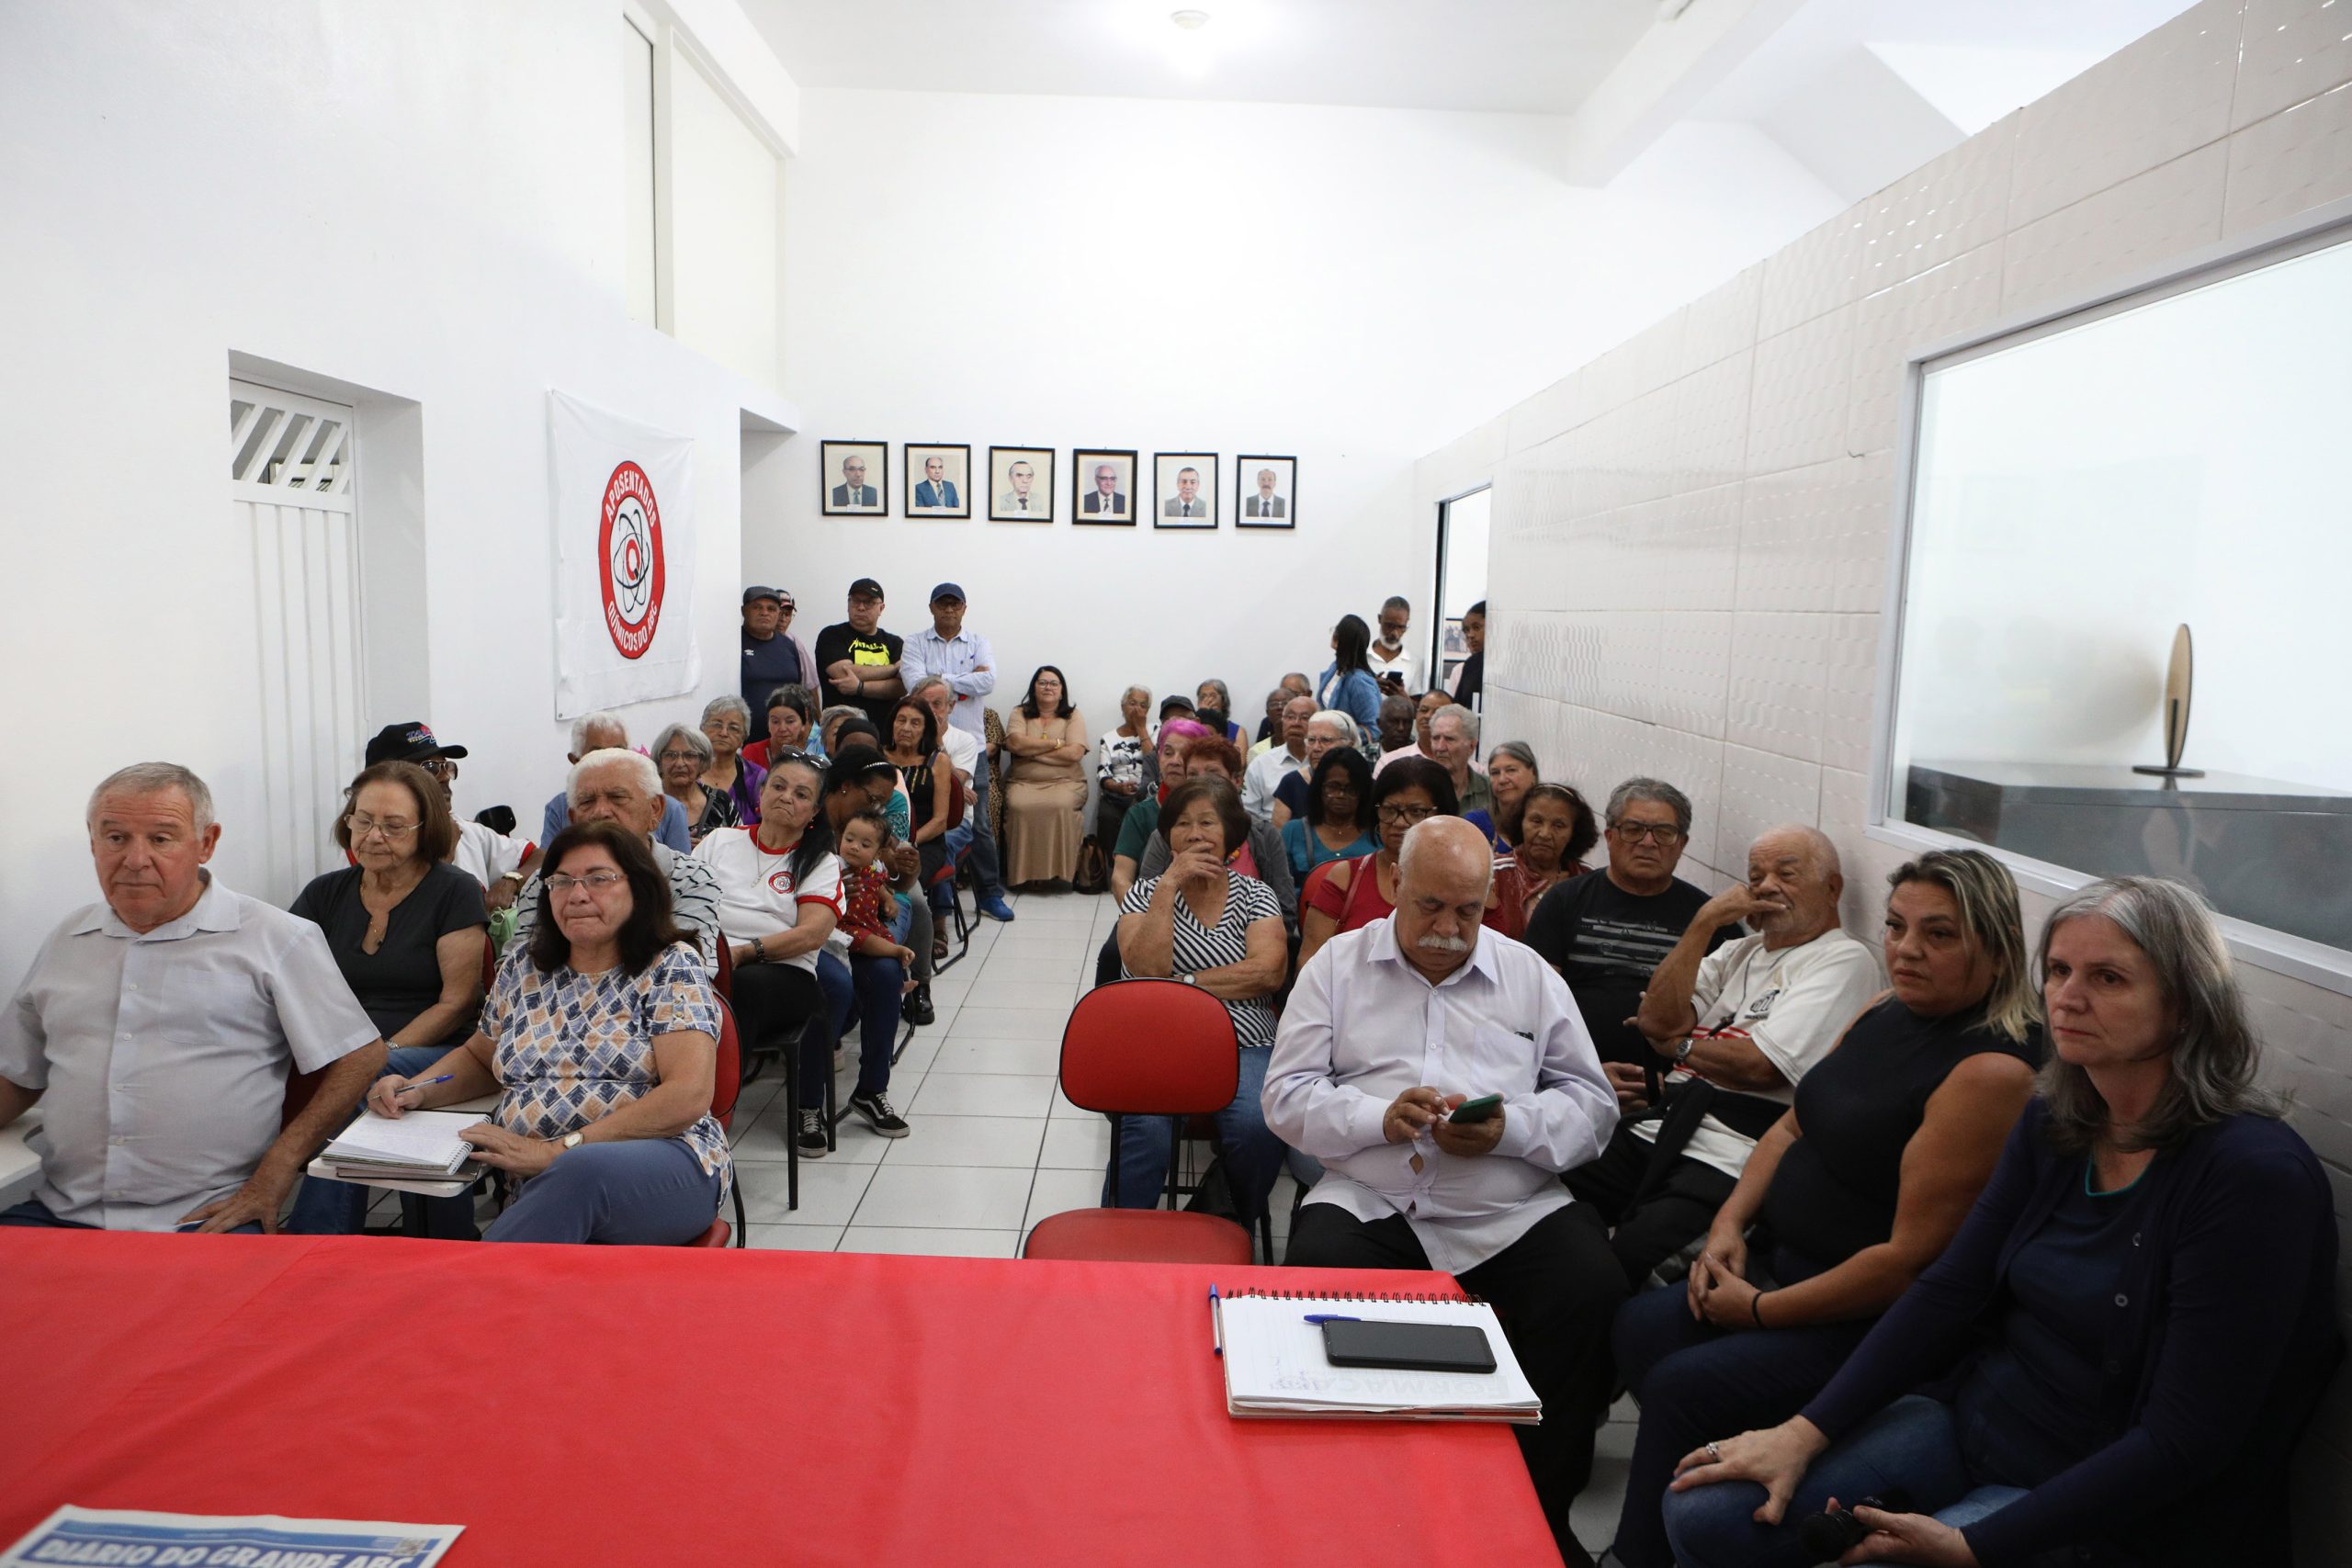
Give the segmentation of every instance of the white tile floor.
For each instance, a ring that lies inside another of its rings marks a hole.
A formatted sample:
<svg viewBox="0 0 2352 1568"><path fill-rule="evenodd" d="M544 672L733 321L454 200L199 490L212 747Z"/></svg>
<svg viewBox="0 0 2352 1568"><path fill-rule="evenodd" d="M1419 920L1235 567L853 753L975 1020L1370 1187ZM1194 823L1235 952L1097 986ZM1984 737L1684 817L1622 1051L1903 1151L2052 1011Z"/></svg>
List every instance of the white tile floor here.
<svg viewBox="0 0 2352 1568"><path fill-rule="evenodd" d="M890 1095L913 1129L905 1140L881 1140L850 1119L840 1124L838 1150L820 1161L803 1161L800 1208L785 1210L785 1141L790 1130L779 1077L770 1074L746 1089L737 1115L734 1154L749 1215L747 1244L752 1247L1014 1258L1028 1230L1047 1215L1099 1203L1109 1145L1107 1122L1062 1098L1056 1084L1060 1039L1071 1005L1091 983L1096 953L1112 928L1114 907L1109 898L1031 893L1014 897L1015 922L980 921L968 955L933 984L936 1022L917 1032L893 1074ZM1593 1479L1575 1511L1579 1537L1595 1551L1612 1535L1634 1434L1631 1402L1623 1402L1600 1435ZM1278 1249L1284 1245L1294 1186L1285 1174L1272 1201ZM839 1092L849 1093L855 1069L854 1044L844 1059Z"/></svg>

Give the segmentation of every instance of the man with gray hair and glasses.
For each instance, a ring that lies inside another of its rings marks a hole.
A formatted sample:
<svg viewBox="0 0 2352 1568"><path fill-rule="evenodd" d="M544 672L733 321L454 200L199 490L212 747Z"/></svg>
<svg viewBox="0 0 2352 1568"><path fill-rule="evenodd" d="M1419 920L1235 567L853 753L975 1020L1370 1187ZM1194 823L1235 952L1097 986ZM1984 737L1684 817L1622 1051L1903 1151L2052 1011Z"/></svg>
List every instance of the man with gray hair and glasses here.
<svg viewBox="0 0 2352 1568"><path fill-rule="evenodd" d="M573 721L568 761L577 766L590 752L628 748L626 726L616 714L599 710ZM656 840L680 855L689 854L693 845L683 805L664 795L664 802L654 834ZM550 843L571 819L568 788L552 796L544 808L540 844ZM656 791L659 795L659 774L656 769Z"/></svg>
<svg viewBox="0 0 2352 1568"><path fill-rule="evenodd" d="M271 1231L306 1162L345 1119L385 1062L386 1045L344 980L318 925L228 888L205 868L220 838L209 788L187 768L153 761L120 770L96 786L85 816L102 901L71 914L46 940L0 1021L0 1127L40 1104L44 1122L32 1141L43 1166L34 1198L0 1213L0 1224L128 1230ZM283 1109L288 1074L320 1074L306 1104L289 1119Z"/></svg>
<svg viewBox="0 0 2352 1568"><path fill-rule="evenodd" d="M663 793L658 766L644 754L620 747L594 750L575 761L564 792L571 821L610 821L648 839L655 864L668 879L675 923L697 946L707 961L716 964L719 889L707 864L690 855L679 853L654 835L664 804L675 807L676 801ZM540 874L535 872L516 896L517 924L509 946L526 946L538 917L542 888Z"/></svg>
<svg viewBox="0 0 2352 1568"><path fill-rule="evenodd" d="M1607 1070L1625 1117L1600 1158L1567 1174L1567 1184L1587 1213L1613 1226L1611 1246L1635 1291L1655 1275L1669 1282L1682 1276L1758 1140L1793 1103L1794 1088L1884 987L1873 951L1840 930L1838 908L1843 881L1836 846L1814 827L1792 823L1766 830L1748 849L1747 879L1705 900L1649 976L1632 1021L1652 1051L1643 1064L1611 1063ZM1621 841L1656 838L1659 804L1620 806L1612 795L1610 834L1612 862ZM1742 919L1755 933L1724 943L1721 928ZM1686 801L1675 816L1676 843L1689 830Z"/></svg>

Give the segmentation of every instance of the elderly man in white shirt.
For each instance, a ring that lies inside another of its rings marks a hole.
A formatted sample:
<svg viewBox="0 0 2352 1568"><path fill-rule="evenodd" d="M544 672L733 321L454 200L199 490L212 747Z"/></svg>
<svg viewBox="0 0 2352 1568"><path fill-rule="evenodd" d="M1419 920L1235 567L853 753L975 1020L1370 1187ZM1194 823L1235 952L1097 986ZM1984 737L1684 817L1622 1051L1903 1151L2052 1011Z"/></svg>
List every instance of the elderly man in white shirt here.
<svg viewBox="0 0 2352 1568"><path fill-rule="evenodd" d="M674 921L707 961L716 964L719 928L718 884L706 863L689 855L678 853L654 836L666 801L658 768L646 754L623 748L608 748L589 752L572 765L564 795L572 822L612 821L646 837L656 864L669 882ZM526 949L539 916L543 889L540 870L534 870L516 898L517 920L509 949Z"/></svg>
<svg viewBox="0 0 2352 1568"><path fill-rule="evenodd" d="M1446 1269L1497 1306L1516 1356L1545 1406L1541 1426L1516 1429L1542 1505L1568 1562L1589 1562L1569 1530L1569 1504L1589 1477L1595 1426L1611 1397L1610 1325L1627 1291L1599 1225L1578 1211L1558 1179L1604 1146L1618 1118L1611 1085L1565 983L1533 950L1480 925L1492 876L1492 853L1476 827L1455 817L1419 824L1404 840L1396 913L1328 942L1299 974L1269 1065L1261 1100L1267 1125L1286 1143L1323 1162L1327 1171L1295 1218L1286 1261L1294 1266ZM1493 1095L1501 1100L1483 1121L1450 1120L1466 1103Z"/></svg>
<svg viewBox="0 0 2352 1568"><path fill-rule="evenodd" d="M1309 765L1306 742L1309 723L1319 712L1316 698L1302 695L1290 698L1281 710L1279 733L1273 738L1275 743L1247 764L1241 792L1242 805L1253 821L1271 822L1275 793L1284 777L1295 773L1304 773Z"/></svg>
<svg viewBox="0 0 2352 1568"><path fill-rule="evenodd" d="M91 796L86 819L103 901L70 915L45 942L0 1021L0 1127L40 1103L45 1121L30 1141L43 1161L35 1198L0 1213L0 1224L139 1230L272 1231L304 1164L350 1112L383 1065L387 1047L342 978L319 926L230 890L204 869L220 839L209 790L192 772L170 763L141 763L110 775ZM288 1073L322 1073L306 1106L288 1120L282 1111Z"/></svg>

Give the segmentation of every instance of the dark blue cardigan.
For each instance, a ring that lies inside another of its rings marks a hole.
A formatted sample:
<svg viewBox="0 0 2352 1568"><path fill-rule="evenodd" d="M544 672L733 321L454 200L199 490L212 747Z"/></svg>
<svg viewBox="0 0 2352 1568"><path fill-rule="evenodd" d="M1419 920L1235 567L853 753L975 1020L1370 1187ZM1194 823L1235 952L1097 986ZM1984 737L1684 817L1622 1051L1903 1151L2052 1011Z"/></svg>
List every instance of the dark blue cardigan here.
<svg viewBox="0 0 2352 1568"><path fill-rule="evenodd" d="M2289 1562L2286 1480L2291 1444L2342 1352L2333 1308L2337 1241L2329 1188L2315 1155L2282 1121L2244 1114L2197 1131L2178 1151L2159 1155L2143 1175L2153 1200L2117 1295L2101 1410L2113 1441L1962 1533L1984 1568L2072 1545L2086 1562L2120 1563ZM1985 1190L1949 1247L1883 1317L1804 1415L1834 1440L1898 1396L1964 1367L2010 1303L2007 1284L2012 1260L2084 1171L2083 1156L2060 1155L2043 1135L2048 1108L2037 1098L2020 1119Z"/></svg>

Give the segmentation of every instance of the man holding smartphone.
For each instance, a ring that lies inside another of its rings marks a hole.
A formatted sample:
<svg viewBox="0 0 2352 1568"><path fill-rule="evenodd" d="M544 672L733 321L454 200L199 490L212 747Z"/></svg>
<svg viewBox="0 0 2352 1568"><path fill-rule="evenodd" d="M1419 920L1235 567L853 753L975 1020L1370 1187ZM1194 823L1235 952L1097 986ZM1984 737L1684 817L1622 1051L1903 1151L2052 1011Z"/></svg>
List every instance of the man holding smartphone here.
<svg viewBox="0 0 2352 1568"><path fill-rule="evenodd" d="M1599 1226L1576 1213L1559 1174L1590 1160L1607 1143L1617 1121L1616 1099L1565 982L1530 948L1481 926L1492 874L1492 853L1478 829L1459 818L1430 818L1405 838L1394 915L1329 941L1301 972L1280 1026L1261 1099L1265 1121L1277 1136L1328 1168L1295 1220L1286 1262L1300 1266L1448 1270L1498 1308L1516 1356L1546 1409L1542 1426L1514 1428L1555 1540L1569 1563L1590 1562L1569 1529L1569 1505L1589 1477L1595 1426L1610 1399L1609 1327L1628 1290Z"/></svg>

